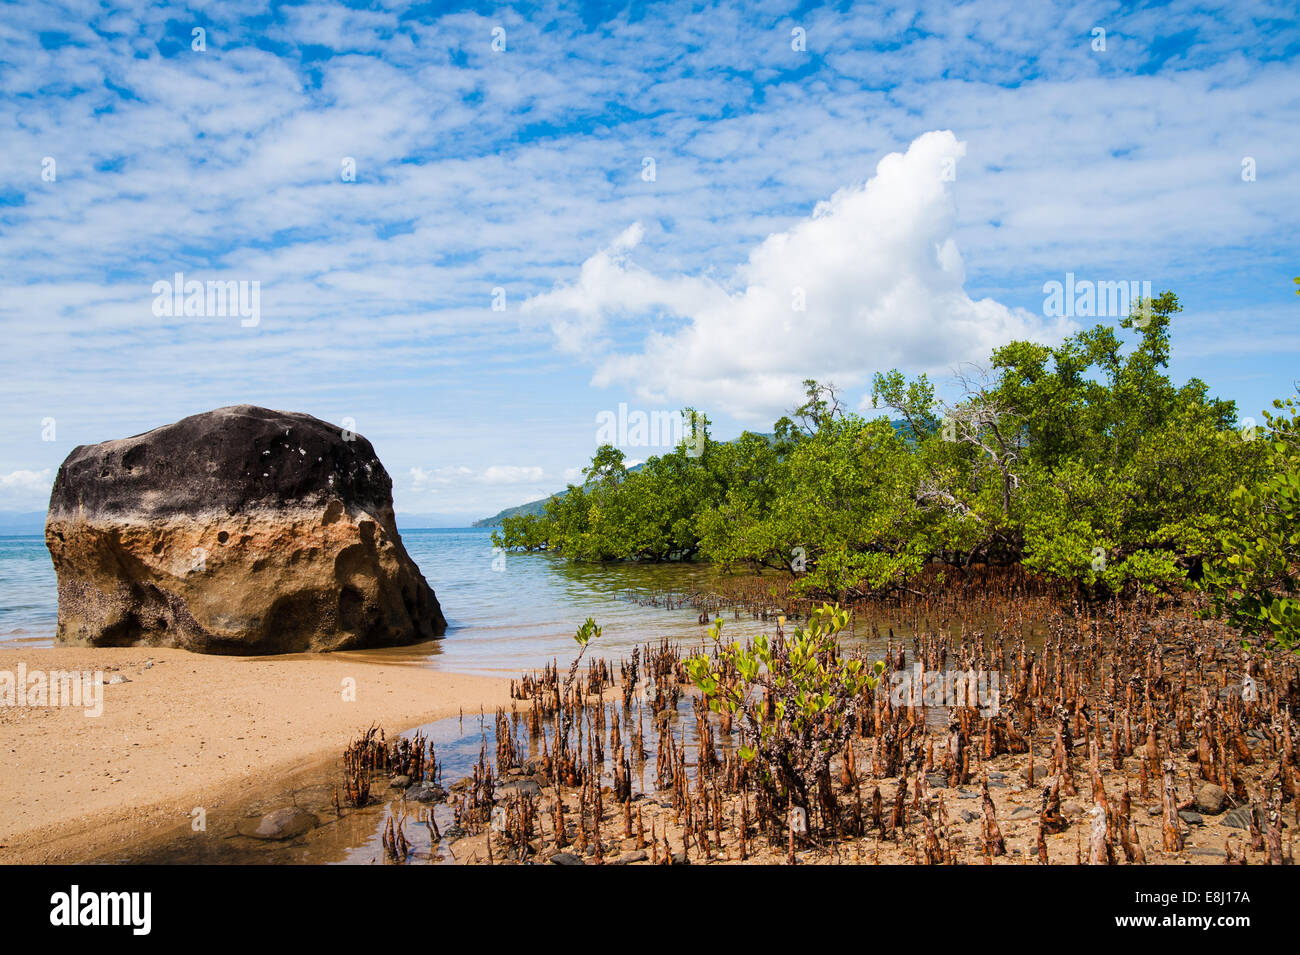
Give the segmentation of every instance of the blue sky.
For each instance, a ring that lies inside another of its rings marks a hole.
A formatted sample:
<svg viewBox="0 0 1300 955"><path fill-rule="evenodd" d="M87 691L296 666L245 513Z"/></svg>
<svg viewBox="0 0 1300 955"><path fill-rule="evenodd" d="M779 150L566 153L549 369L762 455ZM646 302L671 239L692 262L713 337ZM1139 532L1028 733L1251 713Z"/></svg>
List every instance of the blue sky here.
<svg viewBox="0 0 1300 955"><path fill-rule="evenodd" d="M836 381L857 406L875 370L927 371L941 379L1010 336L1051 341L1094 319L1044 315L1044 282L1142 280L1177 292L1186 308L1173 327L1175 378L1197 375L1252 416L1300 379L1300 249L1300 35L1293 4L1156 5L995 2L896 6L787 4L514 5L259 3L119 6L40 1L0 6L0 486L0 510L43 510L56 467L75 445L131 434L210 408L246 402L356 422L393 475L398 511L479 517L561 487L594 452L600 411L704 408L720 437L771 425L809 376ZM180 272L189 280L259 282L257 325L226 315L155 315L153 285ZM634 460L658 449L628 447Z"/></svg>

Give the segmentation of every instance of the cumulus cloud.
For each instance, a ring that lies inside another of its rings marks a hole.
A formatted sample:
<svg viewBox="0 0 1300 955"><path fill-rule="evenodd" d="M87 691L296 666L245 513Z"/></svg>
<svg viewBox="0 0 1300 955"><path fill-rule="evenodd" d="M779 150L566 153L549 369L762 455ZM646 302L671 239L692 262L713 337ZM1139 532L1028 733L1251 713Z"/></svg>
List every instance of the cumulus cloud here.
<svg viewBox="0 0 1300 955"><path fill-rule="evenodd" d="M475 473L471 469L463 467L452 467L429 469L416 466L412 466L409 471L411 489L418 491L425 490L435 486L457 483L466 483L474 479Z"/></svg>
<svg viewBox="0 0 1300 955"><path fill-rule="evenodd" d="M894 363L906 327L877 329L849 282L834 321L822 311L835 294L804 278L808 304L786 334L778 307L759 308L760 292L788 303L792 276L752 274L743 267L771 234L802 235L796 220L924 130L954 127L970 149L939 201L959 203L956 229L913 228L959 242L972 296L1039 311L1042 283L1071 271L1091 278L1148 279L1183 296L1174 355L1196 356L1180 368L1255 410L1289 390L1296 362L1293 253L1300 179L1300 69L1292 36L1250 4L1109 11L1107 53L1090 50L1088 10L973 0L960 9L932 0L880 17L833 5L803 12L809 52L792 52L787 31L743 3L656 0L653 16L612 9L608 22L549 0L532 12L483 15L426 4L401 13L326 0L266 10L244 0L205 6L209 51L192 53L189 29L168 6L136 2L60 15L49 0L13 0L0 27L0 321L7 338L0 362L0 472L57 467L71 446L134 433L210 408L243 402L356 420L394 475L405 510L462 499L481 515L537 495L528 485L493 484L423 468L425 493L414 492L408 466L455 459L478 477L508 452L545 468L545 490L592 450L589 410L632 398L589 389L580 361L621 387L617 360L629 361L639 387L691 394L714 415L719 438L735 433L713 390L766 426L805 373L848 381ZM160 320L150 312L152 282L174 276L260 280L262 323L252 328L218 315ZM920 362L982 336L944 322L917 336ZM42 507L0 486L0 510ZM57 416L60 442L42 441L36 422ZM492 27L509 29L509 54L491 52ZM1241 180L1242 157L1258 160L1258 181ZM657 157L657 181L641 178L645 155ZM57 181L41 178L45 156L57 159ZM341 178L343 157L356 160L356 181ZM523 328L518 304L538 295ZM495 311L495 288L507 291L506 311Z"/></svg>
<svg viewBox="0 0 1300 955"><path fill-rule="evenodd" d="M559 343L575 352L596 349L607 320L624 315L659 318L667 327L651 329L638 352L607 351L598 362L593 383L599 386L628 383L646 400L690 402L749 419L762 419L797 398L803 378L815 377L849 387L866 381L873 371L895 367L940 371L962 361L986 359L990 349L1013 338L1058 339L1070 326L965 294L965 266L952 235L957 221L953 178L966 146L947 130L924 133L903 153L891 153L879 161L873 178L837 191L800 222L759 242L725 285L707 276L657 276L633 264L630 253L646 234L637 223L582 265L578 281L530 298L524 310L549 317Z"/></svg>
<svg viewBox="0 0 1300 955"><path fill-rule="evenodd" d="M675 314L692 314L708 301L721 305L725 292L709 279L685 277L661 278L630 262L630 253L645 237L645 229L639 221L628 227L609 245L583 262L578 280L573 285L562 285L550 292L526 300L520 308L525 315L552 316L551 325L559 347L566 352L582 354L592 347L603 330L606 317L637 314L649 310L662 310Z"/></svg>
<svg viewBox="0 0 1300 955"><path fill-rule="evenodd" d="M483 472L482 477L483 483L496 484L518 484L535 483L543 479L544 473L542 467L530 466L525 467L513 466L491 466Z"/></svg>
<svg viewBox="0 0 1300 955"><path fill-rule="evenodd" d="M39 470L20 469L5 473L0 473L0 510L31 511L43 509L48 502L53 478L53 469L47 468Z"/></svg>
<svg viewBox="0 0 1300 955"><path fill-rule="evenodd" d="M543 480L545 476L544 469L538 466L514 466L492 465L480 471L461 466L430 469L414 466L409 469L412 490L420 491L442 486L476 484L501 485L534 484Z"/></svg>
<svg viewBox="0 0 1300 955"><path fill-rule="evenodd" d="M48 494L51 488L52 480L52 469L47 468L40 470L16 470L6 474L0 474L0 489L6 492L17 494Z"/></svg>

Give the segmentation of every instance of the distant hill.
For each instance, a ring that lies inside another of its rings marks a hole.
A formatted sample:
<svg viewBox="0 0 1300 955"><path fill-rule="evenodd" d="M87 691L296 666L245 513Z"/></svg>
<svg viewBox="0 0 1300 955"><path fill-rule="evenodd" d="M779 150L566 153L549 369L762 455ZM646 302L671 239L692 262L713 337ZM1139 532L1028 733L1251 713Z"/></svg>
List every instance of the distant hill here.
<svg viewBox="0 0 1300 955"><path fill-rule="evenodd" d="M502 526L503 519L531 514L540 515L544 513L545 505L551 499L548 497L525 503L521 505L505 509L493 516L475 521L469 526L477 528ZM550 497L563 497L567 493L567 489L556 493Z"/></svg>
<svg viewBox="0 0 1300 955"><path fill-rule="evenodd" d="M469 513L423 513L419 514L396 512L396 519L399 531L445 528L463 528L471 526L473 515Z"/></svg>

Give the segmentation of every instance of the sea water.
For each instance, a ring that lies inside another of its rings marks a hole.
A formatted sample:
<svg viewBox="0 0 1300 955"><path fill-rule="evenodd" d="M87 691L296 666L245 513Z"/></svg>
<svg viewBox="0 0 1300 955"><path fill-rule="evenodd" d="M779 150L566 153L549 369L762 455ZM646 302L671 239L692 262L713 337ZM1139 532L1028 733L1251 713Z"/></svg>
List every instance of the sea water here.
<svg viewBox="0 0 1300 955"><path fill-rule="evenodd" d="M689 593L708 590L720 574L706 565L667 563L574 564L552 554L504 552L493 548L490 529L415 529L402 532L403 544L435 591L450 626L443 640L410 647L366 652L392 662L410 662L455 672L515 676L554 660L567 661L575 650L573 634L589 616L603 628L600 653L612 659L629 655L633 647L662 638L697 645L704 632L692 607L668 611L645 605L647 598L666 591ZM0 537L0 648L52 646L57 622L56 578L42 536ZM726 634L744 637L772 627L743 614L740 621L727 620Z"/></svg>

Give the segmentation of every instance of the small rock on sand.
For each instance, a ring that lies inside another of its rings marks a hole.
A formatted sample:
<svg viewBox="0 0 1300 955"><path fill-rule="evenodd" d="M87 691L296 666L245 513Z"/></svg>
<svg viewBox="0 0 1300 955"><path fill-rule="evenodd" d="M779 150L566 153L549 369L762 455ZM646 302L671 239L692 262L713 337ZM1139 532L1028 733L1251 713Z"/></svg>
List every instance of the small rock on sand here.
<svg viewBox="0 0 1300 955"><path fill-rule="evenodd" d="M515 795L525 795L540 796L542 789L533 779L524 778L509 781L497 787L495 791L501 798Z"/></svg>
<svg viewBox="0 0 1300 955"><path fill-rule="evenodd" d="M1225 826L1242 829L1250 829L1252 816L1250 807L1243 806L1231 810L1226 813L1222 821Z"/></svg>
<svg viewBox="0 0 1300 955"><path fill-rule="evenodd" d="M1223 788L1211 783L1207 783L1201 787L1196 796L1196 807L1201 812L1213 815L1219 813L1223 809L1227 794Z"/></svg>
<svg viewBox="0 0 1300 955"><path fill-rule="evenodd" d="M241 834L264 840L279 841L294 838L318 826L320 821L314 814L297 807L286 807L266 814L258 820L244 820L238 827Z"/></svg>

